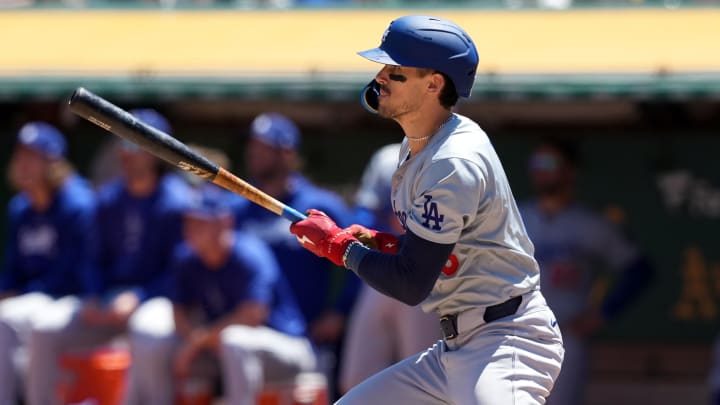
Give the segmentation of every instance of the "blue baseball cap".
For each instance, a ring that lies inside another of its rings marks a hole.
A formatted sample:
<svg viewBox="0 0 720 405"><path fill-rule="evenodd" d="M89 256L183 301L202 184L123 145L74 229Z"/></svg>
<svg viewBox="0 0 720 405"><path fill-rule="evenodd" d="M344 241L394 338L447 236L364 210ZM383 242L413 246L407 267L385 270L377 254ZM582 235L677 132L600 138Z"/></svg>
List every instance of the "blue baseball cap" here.
<svg viewBox="0 0 720 405"><path fill-rule="evenodd" d="M191 192L187 207L185 211L186 215L201 219L211 220L231 215L233 214L228 193L219 187L212 184L205 184L194 188Z"/></svg>
<svg viewBox="0 0 720 405"><path fill-rule="evenodd" d="M143 109L138 109L130 110L129 113L139 120L148 125L167 134L172 135L172 129L168 120L154 109L145 108ZM141 151L140 147L129 141L122 139L121 145L127 152L137 152Z"/></svg>
<svg viewBox="0 0 720 405"><path fill-rule="evenodd" d="M36 121L27 123L19 130L17 138L19 144L29 147L49 158L56 159L64 157L66 153L67 145L64 135L55 127L47 123L39 121Z"/></svg>
<svg viewBox="0 0 720 405"><path fill-rule="evenodd" d="M265 113L256 117L251 124L251 136L267 144L278 148L289 149L297 149L300 142L300 131L293 121L279 113Z"/></svg>
<svg viewBox="0 0 720 405"><path fill-rule="evenodd" d="M147 109L136 109L129 111L132 115L144 123L157 129L168 134L172 134L172 129L170 124L168 120L162 115L153 109L145 108Z"/></svg>

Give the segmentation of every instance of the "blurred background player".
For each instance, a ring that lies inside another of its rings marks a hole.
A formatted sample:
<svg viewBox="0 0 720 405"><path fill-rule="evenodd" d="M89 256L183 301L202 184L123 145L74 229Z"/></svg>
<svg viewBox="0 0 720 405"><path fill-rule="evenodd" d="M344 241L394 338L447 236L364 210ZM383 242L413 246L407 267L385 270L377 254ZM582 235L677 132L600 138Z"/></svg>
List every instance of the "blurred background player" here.
<svg viewBox="0 0 720 405"><path fill-rule="evenodd" d="M535 247L535 255L542 271L541 290L555 313L561 328L566 352L562 370L548 401L551 405L574 405L583 404L589 360L589 338L601 330L604 325L637 298L650 281L652 270L648 262L631 242L609 221L576 201L576 182L579 157L576 144L559 139L548 139L537 145L529 160L529 174L536 198L519 205L529 235ZM617 273L610 289L599 304L591 301L593 288L601 275L608 272Z"/></svg>
<svg viewBox="0 0 720 405"><path fill-rule="evenodd" d="M95 198L88 182L75 173L66 159L66 139L55 127L43 122L29 122L20 129L8 170L9 181L18 192L9 203L8 230L5 249L5 258L0 278L0 404L16 404L18 399L20 368L25 369L22 353L28 344L31 325L36 316L82 292L80 280L92 264L91 240L96 237L92 227L95 207ZM40 404L29 395L29 404ZM39 360L30 356L30 364Z"/></svg>
<svg viewBox="0 0 720 405"><path fill-rule="evenodd" d="M711 366L709 371L707 384L710 397L708 403L712 405L720 405L720 336L714 342L711 362Z"/></svg>
<svg viewBox="0 0 720 405"><path fill-rule="evenodd" d="M122 142L117 150L121 176L103 185L99 191L98 227L99 233L98 271L94 286L95 293L110 299L106 306L99 301L89 301L83 310L83 316L89 321L117 320L123 325L139 302L158 293L168 275L167 264L173 249L181 240L181 214L185 204L187 189L184 184L166 175L164 165L152 155L127 142ZM162 115L151 109L130 110L135 117L152 126L171 135L172 131L168 122Z"/></svg>
<svg viewBox="0 0 720 405"><path fill-rule="evenodd" d="M358 278L347 272L328 272L329 263L300 247L294 236L287 231L288 221L263 208L244 199L237 215L238 229L257 235L270 245L281 268L291 285L303 315L308 323L309 335L319 352L322 371L326 373L330 386L334 385L335 360L341 344L347 316L352 307L359 285ZM290 119L278 113L266 113L258 116L252 122L245 157L246 172L250 182L271 196L301 212L312 207L317 207L337 219L340 224L350 225L350 212L342 199L337 195L313 184L299 172L299 159L300 131Z"/></svg>
<svg viewBox="0 0 720 405"><path fill-rule="evenodd" d="M128 319L141 302L160 293L168 276L167 266L172 251L181 238L181 213L187 194L179 181L171 181L164 177L161 163L151 155L128 143L121 143L117 150L120 165L121 177L108 182L98 190L98 203L95 232L92 237L97 246L94 268L86 277L87 295L84 300L74 299L44 312L34 325L30 346L31 358L28 388L32 404L50 404L56 402L54 387L58 377L58 359L63 351L94 346L108 342L126 331ZM166 119L152 109L130 111L139 119L152 126L169 133L170 127Z"/></svg>
<svg viewBox="0 0 720 405"><path fill-rule="evenodd" d="M404 358L426 349L441 338L436 316L423 312L419 306L413 307L382 294L367 285L363 285L349 320L339 374L339 384L341 391L345 392L373 374ZM363 174L359 190L356 195L355 222L384 232L403 233L401 225L393 211L390 200L392 175L397 167L401 145L397 143L384 146L374 153ZM368 345L372 345L372 350L367 350Z"/></svg>
<svg viewBox="0 0 720 405"><path fill-rule="evenodd" d="M223 385L227 402L234 405L254 404L257 393L266 381L282 381L315 368L315 356L306 334L305 324L290 288L278 266L271 250L257 237L234 231L234 216L226 198L228 193L212 185L199 185L191 207L184 216L184 243L176 249L172 262L174 277L169 285L169 296L172 302L162 298L153 299L141 307L131 321L131 338L133 355L127 404L172 405L176 394L188 377L209 378L218 362L222 365Z"/></svg>

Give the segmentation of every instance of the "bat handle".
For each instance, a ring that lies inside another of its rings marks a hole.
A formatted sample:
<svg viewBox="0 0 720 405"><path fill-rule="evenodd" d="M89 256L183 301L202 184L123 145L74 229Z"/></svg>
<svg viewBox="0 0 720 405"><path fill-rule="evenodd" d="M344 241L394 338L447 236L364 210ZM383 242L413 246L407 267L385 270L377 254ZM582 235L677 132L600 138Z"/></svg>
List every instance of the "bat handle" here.
<svg viewBox="0 0 720 405"><path fill-rule="evenodd" d="M268 195L220 166L215 177L211 182L244 197L276 214L281 216L293 222L296 222L307 218L306 216L293 208Z"/></svg>
<svg viewBox="0 0 720 405"><path fill-rule="evenodd" d="M291 207L287 205L283 207L281 216L289 220L294 223L303 220L307 218L306 216L298 211Z"/></svg>

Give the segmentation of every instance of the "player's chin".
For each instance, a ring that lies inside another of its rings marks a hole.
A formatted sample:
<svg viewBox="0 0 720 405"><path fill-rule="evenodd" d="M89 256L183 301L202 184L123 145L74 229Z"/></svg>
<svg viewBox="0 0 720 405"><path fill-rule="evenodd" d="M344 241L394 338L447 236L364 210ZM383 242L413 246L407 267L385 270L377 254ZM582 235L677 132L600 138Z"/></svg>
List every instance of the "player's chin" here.
<svg viewBox="0 0 720 405"><path fill-rule="evenodd" d="M381 104L380 102L377 109L378 115L384 118L394 118L396 115L396 111L393 110L395 109L390 108L386 105Z"/></svg>

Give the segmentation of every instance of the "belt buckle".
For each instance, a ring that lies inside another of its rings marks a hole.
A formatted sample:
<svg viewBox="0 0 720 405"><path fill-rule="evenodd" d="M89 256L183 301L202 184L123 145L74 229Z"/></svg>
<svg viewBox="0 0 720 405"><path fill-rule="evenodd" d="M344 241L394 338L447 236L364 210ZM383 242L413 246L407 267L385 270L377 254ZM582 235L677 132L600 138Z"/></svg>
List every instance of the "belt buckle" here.
<svg viewBox="0 0 720 405"><path fill-rule="evenodd" d="M444 315L440 317L440 324L441 330L443 335L446 340L450 340L454 339L458 336L457 323L457 319L456 315Z"/></svg>

